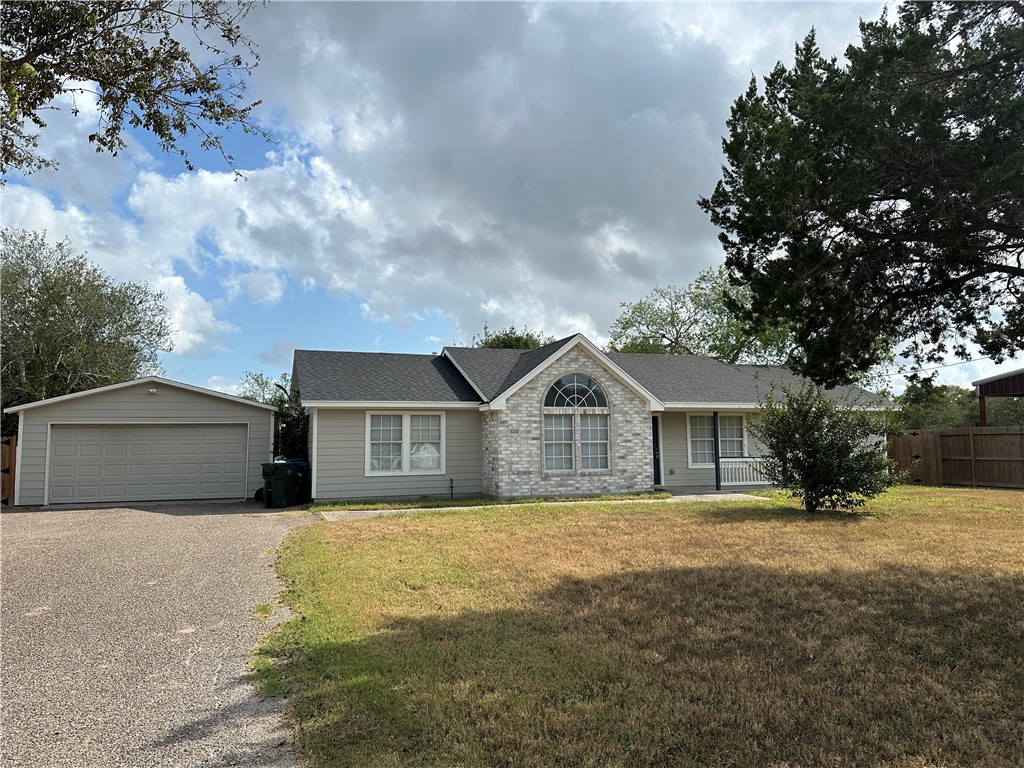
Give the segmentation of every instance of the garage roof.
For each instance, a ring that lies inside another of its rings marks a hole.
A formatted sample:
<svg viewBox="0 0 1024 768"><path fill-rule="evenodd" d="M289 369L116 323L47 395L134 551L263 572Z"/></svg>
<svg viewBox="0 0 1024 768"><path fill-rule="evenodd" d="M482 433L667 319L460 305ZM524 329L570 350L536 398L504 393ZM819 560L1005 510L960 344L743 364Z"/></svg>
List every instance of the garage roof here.
<svg viewBox="0 0 1024 768"><path fill-rule="evenodd" d="M112 391L134 385L150 383L179 388L222 399L237 403L270 410L277 410L273 406L184 383L155 376L151 376L109 385L11 407L4 409L4 413L13 413L48 405Z"/></svg>

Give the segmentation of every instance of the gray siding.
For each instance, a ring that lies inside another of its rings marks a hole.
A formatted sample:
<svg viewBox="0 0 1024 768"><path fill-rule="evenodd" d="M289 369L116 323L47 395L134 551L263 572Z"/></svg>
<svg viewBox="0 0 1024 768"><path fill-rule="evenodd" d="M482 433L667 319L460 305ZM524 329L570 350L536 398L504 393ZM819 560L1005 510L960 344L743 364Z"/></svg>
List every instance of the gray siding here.
<svg viewBox="0 0 1024 768"><path fill-rule="evenodd" d="M319 500L336 499L393 498L431 496L444 497L449 495L450 481L454 481L454 495L461 497L477 497L482 494L481 481L482 472L481 415L477 409L447 410L445 418L445 475L423 475L367 476L365 469L365 436L366 414L365 410L317 408L316 461L316 496Z"/></svg>
<svg viewBox="0 0 1024 768"><path fill-rule="evenodd" d="M713 467L690 468L688 461L688 424L689 412L665 412L660 415L661 420L663 473L662 486L670 491L691 489L698 490L715 489L715 473ZM756 414L744 412L747 454L751 456L762 456L762 446L749 434L749 425ZM709 414L707 410L693 413ZM737 486L730 486L729 490L737 490Z"/></svg>
<svg viewBox="0 0 1024 768"><path fill-rule="evenodd" d="M272 411L156 382L143 382L111 391L102 392L22 411L22 431L19 437L20 462L18 466L19 488L18 503L22 505L44 504L44 493L48 423L104 424L242 423L248 425L249 434L248 449L247 495L251 496L263 484L261 463L271 460ZM158 394L149 394L149 388L157 388Z"/></svg>
<svg viewBox="0 0 1024 768"><path fill-rule="evenodd" d="M662 456L663 460L663 486L669 490L696 488L715 488L715 474L713 468L690 469L688 465L688 431L687 427L688 413L664 412L661 416Z"/></svg>

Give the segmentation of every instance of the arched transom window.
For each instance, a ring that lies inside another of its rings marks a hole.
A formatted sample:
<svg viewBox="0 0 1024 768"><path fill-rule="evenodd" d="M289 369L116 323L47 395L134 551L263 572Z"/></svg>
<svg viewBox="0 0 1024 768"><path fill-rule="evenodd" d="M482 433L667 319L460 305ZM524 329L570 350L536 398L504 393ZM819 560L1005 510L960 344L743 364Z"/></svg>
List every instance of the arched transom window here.
<svg viewBox="0 0 1024 768"><path fill-rule="evenodd" d="M582 374L574 373L561 378L550 388L545 399L544 407L569 408L607 408L607 400L600 386L591 378Z"/></svg>
<svg viewBox="0 0 1024 768"><path fill-rule="evenodd" d="M554 472L597 471L609 469L609 426L608 401L600 385L590 377L578 372L562 377L550 387L544 401L544 457L545 471Z"/></svg>

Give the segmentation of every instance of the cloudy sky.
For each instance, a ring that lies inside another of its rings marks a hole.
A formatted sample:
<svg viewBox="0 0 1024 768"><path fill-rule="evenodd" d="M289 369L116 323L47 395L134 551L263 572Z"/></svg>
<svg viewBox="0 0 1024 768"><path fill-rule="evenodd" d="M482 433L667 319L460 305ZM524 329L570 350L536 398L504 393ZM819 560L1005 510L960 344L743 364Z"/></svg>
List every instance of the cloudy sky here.
<svg viewBox="0 0 1024 768"><path fill-rule="evenodd" d="M262 62L249 82L249 96L264 101L256 116L277 143L232 134L227 142L246 178L240 182L217 154L193 154L194 173L139 134L118 158L95 154L84 139L97 122L87 100L79 98L77 119L66 109L50 113L40 149L60 162L61 170L11 178L3 194L3 223L67 239L117 279L144 280L165 293L175 326L174 351L162 358L168 377L230 392L246 369L275 375L289 369L294 348L430 353L490 329L522 324L558 336L580 332L602 345L623 301L635 301L658 284L687 284L700 271L723 262L715 231L694 201L717 181L728 108L754 74L765 75L777 60L791 62L794 43L814 26L824 52L839 55L857 36L858 18L876 18L885 3L562 4L460 3L274 3L254 8L243 26L260 47ZM963 385L997 370L981 361L942 369L940 381Z"/></svg>

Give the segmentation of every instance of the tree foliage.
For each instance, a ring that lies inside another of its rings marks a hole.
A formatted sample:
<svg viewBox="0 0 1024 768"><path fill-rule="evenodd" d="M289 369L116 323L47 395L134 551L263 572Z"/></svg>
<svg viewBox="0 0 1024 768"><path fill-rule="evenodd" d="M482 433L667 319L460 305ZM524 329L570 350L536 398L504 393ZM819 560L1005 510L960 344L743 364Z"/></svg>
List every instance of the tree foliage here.
<svg viewBox="0 0 1024 768"><path fill-rule="evenodd" d="M910 382L902 394L896 397L899 408L898 416L905 429L933 429L975 427L980 425L979 401L975 390L949 385L937 385L929 379L916 382ZM1002 397L986 398L987 422L989 426L1024 426L1024 398Z"/></svg>
<svg viewBox="0 0 1024 768"><path fill-rule="evenodd" d="M244 371L237 392L238 396L249 400L279 407L291 397L291 376L286 372L282 373L278 379L274 379L260 372Z"/></svg>
<svg viewBox="0 0 1024 768"><path fill-rule="evenodd" d="M1 380L3 408L159 373L158 352L170 350L171 327L163 304L163 296L143 283L117 283L83 256L72 253L69 242L47 243L45 234L4 228L0 232L0 316ZM16 419L4 416L4 433L16 428Z"/></svg>
<svg viewBox="0 0 1024 768"><path fill-rule="evenodd" d="M899 481L895 466L887 457L884 441L878 440L886 428L880 417L834 399L821 387L808 382L800 390L782 389L781 394L771 393L766 399L759 419L751 424L751 432L762 444L765 450L764 471L771 483L790 491L793 497L802 499L805 510L812 513L824 509L847 509L862 506L866 500L878 495Z"/></svg>
<svg viewBox="0 0 1024 768"><path fill-rule="evenodd" d="M252 122L251 112L260 102L244 102L245 78L259 62L254 43L241 30L240 24L253 2L228 3L211 0L103 0L86 2L5 0L0 6L0 24L3 30L0 59L0 173L15 169L27 173L57 162L38 153L38 129L45 128L44 111L58 108L54 100L61 94L94 94L98 110L97 124L88 139L98 150L116 154L127 146L122 135L126 125L152 132L163 151L176 151L189 169L193 168L182 141L188 134L199 134L202 148L217 150L233 169L233 159L224 149L220 130L235 126L248 133L268 136ZM214 63L198 63L210 57Z"/></svg>
<svg viewBox="0 0 1024 768"><path fill-rule="evenodd" d="M260 372L245 371L238 389L238 396L251 400L271 405L277 408L277 415L273 450L275 455L283 455L290 459L308 458L308 439L309 417L301 402L299 391L292 391L290 374L285 372L276 380Z"/></svg>
<svg viewBox="0 0 1024 768"><path fill-rule="evenodd" d="M742 306L748 301L747 290L730 284L725 267L706 269L685 289L674 286L656 287L649 295L635 302L621 304L622 311L611 327L609 351L672 354L707 355L727 363L782 364L787 363L792 346L792 337L785 323L752 333L748 332L729 308L729 300Z"/></svg>
<svg viewBox="0 0 1024 768"><path fill-rule="evenodd" d="M698 201L719 229L731 277L750 289L750 304L733 306L747 328L770 327L783 321L791 323L798 346L793 362L800 372L826 385L846 382L879 362L897 341L918 364L937 361L950 351L966 359L970 340L998 361L1024 345L1024 313L1019 302L1024 279L1024 6L1017 2L902 3L896 21L861 22L861 43L848 47L844 65L820 55L813 31L797 47L793 67L777 64L759 92L756 79L733 105L723 146L727 163L712 195Z"/></svg>
<svg viewBox="0 0 1024 768"><path fill-rule="evenodd" d="M540 331L531 330L525 324L521 330L513 326L496 331L491 331L485 321L482 337L474 336L471 343L474 347L516 349L535 349L555 341L555 337L547 335Z"/></svg>

